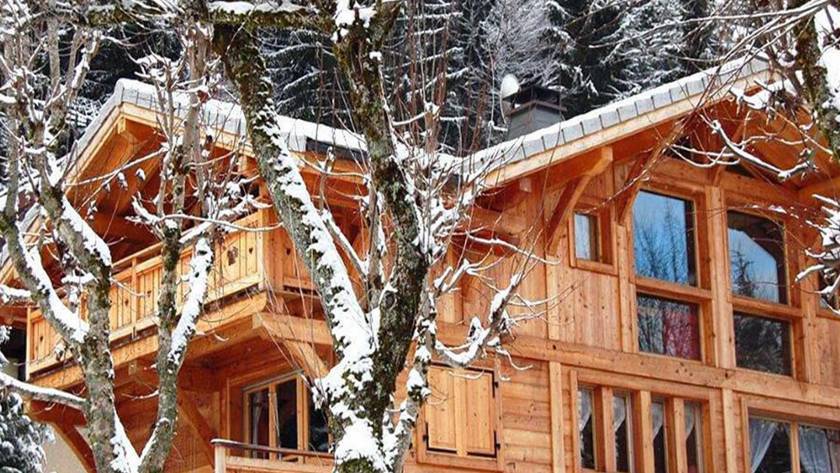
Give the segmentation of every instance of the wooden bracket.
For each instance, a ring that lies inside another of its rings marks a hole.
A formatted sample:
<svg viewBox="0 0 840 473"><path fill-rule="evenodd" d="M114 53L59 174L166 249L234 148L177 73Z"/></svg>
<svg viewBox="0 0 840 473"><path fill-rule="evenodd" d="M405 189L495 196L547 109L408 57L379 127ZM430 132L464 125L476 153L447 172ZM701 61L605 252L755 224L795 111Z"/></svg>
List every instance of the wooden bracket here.
<svg viewBox="0 0 840 473"><path fill-rule="evenodd" d="M182 419L188 423L199 438L200 448L206 459L209 465L213 465L214 459L214 449L210 442L218 436L215 431L206 420L194 403L185 392L179 391L177 399L178 410Z"/></svg>
<svg viewBox="0 0 840 473"><path fill-rule="evenodd" d="M548 240L548 249L553 250L564 235L566 227L563 223L569 218L581 196L592 178L604 171L613 160L613 151L610 146L598 148L595 155L587 159L589 165L580 175L569 178L547 222L546 233Z"/></svg>

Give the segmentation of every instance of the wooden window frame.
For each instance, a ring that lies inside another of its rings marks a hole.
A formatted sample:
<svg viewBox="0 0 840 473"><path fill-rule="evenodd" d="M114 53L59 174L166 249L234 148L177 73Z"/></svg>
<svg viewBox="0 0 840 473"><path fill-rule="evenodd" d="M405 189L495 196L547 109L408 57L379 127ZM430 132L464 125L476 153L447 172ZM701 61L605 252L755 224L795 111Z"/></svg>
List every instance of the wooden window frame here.
<svg viewBox="0 0 840 473"><path fill-rule="evenodd" d="M416 430L414 446L416 446L417 462L422 464L493 471L504 471L502 428L502 412L501 395L498 384L498 366L488 367L480 365L460 370L467 373L471 372L486 373L491 375L492 399L492 418L495 441L495 452L494 456L444 451L431 448L427 445L429 433L426 417L426 408L421 410ZM455 370L443 364L433 363L430 368L450 370Z"/></svg>
<svg viewBox="0 0 840 473"><path fill-rule="evenodd" d="M661 383L654 381L641 383L633 376L598 373L584 369L570 370L570 401L569 405L572 434L573 473L615 472L615 438L612 432L612 399L618 395L626 396L631 407L629 428L632 469L633 473L653 471L653 449L652 438L645 438L652 434L651 407L652 402L663 402L664 408L663 428L668 452L668 472L687 471L687 452L685 448L685 403L694 403L700 407L700 446L713 445L711 419L712 405L716 391L675 385L669 392L660 392ZM596 470L582 468L579 453L580 448L578 416L579 390L586 389L593 393L593 431L595 443ZM711 451L701 447L701 463L704 469L702 473L711 473L714 464ZM646 390L649 386L657 391Z"/></svg>
<svg viewBox="0 0 840 473"><path fill-rule="evenodd" d="M617 275L616 257L617 251L614 226L616 225L614 212L614 206L604 202L600 199L589 196L582 196L576 206L568 223L568 229L567 233L570 237L568 246L570 266L578 269L612 275ZM597 223L597 240L599 248L599 257L598 261L578 258L576 252L576 239L577 235L575 221L575 214L585 214L593 217Z"/></svg>
<svg viewBox="0 0 840 473"><path fill-rule="evenodd" d="M297 451L304 452L315 452L309 449L309 405L312 401L307 394L308 388L300 372L291 372L265 380L247 385L241 388L242 410L242 437L246 443L254 443L250 436L249 416L250 408L249 394L264 389L268 389L269 399L269 447L277 448L275 431L277 419L276 418L276 386L291 381L295 381L296 397L297 437L298 446ZM270 458L277 458L277 454L271 454Z"/></svg>
<svg viewBox="0 0 840 473"><path fill-rule="evenodd" d="M709 354L714 352L713 339L707 335L713 333L711 317L706 315L711 313L710 308L710 295L706 298L708 291L703 290L701 297L694 291L683 291L684 298L673 297L667 289L663 291L649 291L646 286L644 289L637 289L632 302L633 314L634 350L641 355L679 360L686 363L702 365L708 363ZM692 305L696 308L698 320L698 331L700 355L699 359L685 358L650 352L646 352L639 349L638 306L637 300L640 295L669 300L674 302Z"/></svg>
<svg viewBox="0 0 840 473"><path fill-rule="evenodd" d="M769 313L758 312L755 310L742 310L733 301L732 324L732 342L733 368L747 373L766 375L786 379L798 379L801 375L804 368L802 364L804 353L800 353L800 346L803 345L796 342L798 334L801 329L800 325L803 321L800 313L794 317L789 314ZM737 365L737 350L735 328L735 315L737 314L752 317L769 319L787 323L789 328L788 333L790 358L790 374L781 374L741 367Z"/></svg>
<svg viewBox="0 0 840 473"><path fill-rule="evenodd" d="M693 233L692 238L696 285L687 285L638 275L635 269L635 231L631 217L629 224L629 261L633 262L630 277L636 289L630 305L632 341L631 352L653 357L664 357L670 359L678 359L687 363L716 364L714 341L709 335L715 333L712 312L711 272L700 263L710 259L710 250L708 246L709 220L696 217L706 212L708 206L705 194L695 187L686 187L655 181L649 185L643 186L640 190L690 202L693 215ZM697 307L700 342L700 360L694 360L653 353L643 352L638 347L639 332L637 298L639 294L692 304Z"/></svg>
<svg viewBox="0 0 840 473"><path fill-rule="evenodd" d="M840 426L836 424L832 425L824 421L822 423L803 418L790 411L767 410L765 407L757 408L752 407L753 403L746 399L742 399L741 408L742 415L741 426L743 432L741 445L742 451L743 465L746 471L751 471L751 449L749 431L749 421L753 418L789 425L789 441L790 449L791 473L802 473L800 463L799 428L803 426L831 430L840 430ZM804 416L806 413L801 412Z"/></svg>
<svg viewBox="0 0 840 473"><path fill-rule="evenodd" d="M758 307L768 312L779 313L785 313L793 315L800 313L801 301L798 292L792 289L792 275L798 274L798 266L795 258L791 258L791 237L787 220L776 215L770 216L755 209L755 204L750 204L740 199L727 195L725 199L726 205L726 223L725 248L726 252L725 271L728 281L733 304L738 311L737 306ZM780 226L782 230L782 240L783 266L785 270L783 285L784 285L786 303L775 302L757 298L752 298L735 293L732 284L732 274L728 216L730 212L736 212L771 221Z"/></svg>
<svg viewBox="0 0 840 473"><path fill-rule="evenodd" d="M656 284L665 286L676 292L690 291L697 289L694 293L699 294L707 292L710 284L709 271L704 269L700 263L709 256L708 247L700 244L705 241L704 237L708 232L708 225L705 219L700 219L696 217L707 209L705 197L702 193L692 188L686 188L657 182L643 186L639 189L639 193L646 192L690 202L693 210L693 259L696 283L694 285L677 283L638 275L635 265L635 229L633 223L632 210L628 219L629 237L628 248L631 254L628 261L632 263L631 277L635 280L652 285ZM636 195L632 204L635 205Z"/></svg>

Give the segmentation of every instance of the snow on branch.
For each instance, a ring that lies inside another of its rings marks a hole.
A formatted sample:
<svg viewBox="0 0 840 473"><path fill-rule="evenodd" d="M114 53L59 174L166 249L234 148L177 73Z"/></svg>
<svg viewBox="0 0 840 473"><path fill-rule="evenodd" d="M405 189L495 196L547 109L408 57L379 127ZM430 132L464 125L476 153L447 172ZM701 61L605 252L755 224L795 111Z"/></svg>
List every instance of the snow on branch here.
<svg viewBox="0 0 840 473"><path fill-rule="evenodd" d="M32 300L31 292L27 290L18 288L11 287L1 284L0 285L0 303L5 304L18 304L31 302Z"/></svg>
<svg viewBox="0 0 840 473"><path fill-rule="evenodd" d="M750 152L746 150L744 146L736 143L730 138L719 121L715 120L710 123L711 130L721 137L726 147L738 158L742 160L772 173L781 181L785 181L802 173L809 171L813 166L809 161L803 160L791 168L787 169L783 169L779 168Z"/></svg>
<svg viewBox="0 0 840 473"><path fill-rule="evenodd" d="M42 387L20 381L6 373L0 372L0 387L8 389L26 398L40 401L59 404L79 410L83 410L87 402L82 398L60 390Z"/></svg>

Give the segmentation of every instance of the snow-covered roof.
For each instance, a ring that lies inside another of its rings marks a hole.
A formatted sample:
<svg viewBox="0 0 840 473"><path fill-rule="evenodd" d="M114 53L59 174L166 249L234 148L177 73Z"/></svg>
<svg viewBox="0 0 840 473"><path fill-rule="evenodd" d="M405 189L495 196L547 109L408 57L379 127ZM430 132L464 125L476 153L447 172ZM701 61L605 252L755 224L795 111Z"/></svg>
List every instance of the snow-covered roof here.
<svg viewBox="0 0 840 473"><path fill-rule="evenodd" d="M531 157L640 118L650 117L652 113L679 102L690 101L696 106L703 104L706 99L723 97L732 85L738 81L769 71L769 63L761 58L735 61L694 74L606 105L588 112L477 152L472 158L481 162L487 159L492 159L504 166L519 162ZM656 124L652 117L647 126ZM660 122L674 117L660 117Z"/></svg>
<svg viewBox="0 0 840 473"><path fill-rule="evenodd" d="M349 131L307 121L281 116L279 128L287 138L289 149L295 152L303 152L311 149L314 144L328 145L354 152L362 152L366 149L362 137ZM89 145L113 110L124 104L130 104L154 112L163 112L158 102L155 86L140 81L129 79L119 79L116 84L114 91L79 140L77 149L81 152ZM223 132L246 139L246 129L244 116L239 106L229 102L211 99L203 107L204 114L203 121L205 125L219 132ZM183 95L173 99L177 105L176 113L185 114L188 97Z"/></svg>

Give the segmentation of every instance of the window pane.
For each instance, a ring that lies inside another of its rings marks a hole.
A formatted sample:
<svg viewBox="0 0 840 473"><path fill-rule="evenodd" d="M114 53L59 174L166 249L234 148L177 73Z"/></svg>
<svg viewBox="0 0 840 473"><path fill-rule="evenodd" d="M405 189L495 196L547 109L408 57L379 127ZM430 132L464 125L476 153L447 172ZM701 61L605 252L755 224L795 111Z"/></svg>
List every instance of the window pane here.
<svg viewBox="0 0 840 473"><path fill-rule="evenodd" d="M580 445L580 458L582 468L595 469L594 439L593 418L592 414L593 398L592 391L585 389L578 390L578 422Z"/></svg>
<svg viewBox="0 0 840 473"><path fill-rule="evenodd" d="M634 246L636 273L643 276L684 284L696 285L695 271L693 210L691 202L680 199L644 191L639 193L634 204Z"/></svg>
<svg viewBox="0 0 840 473"><path fill-rule="evenodd" d="M308 404L309 406L309 450L319 452L327 452L329 448L329 443L328 426L326 418L323 411L317 408L310 397Z"/></svg>
<svg viewBox="0 0 840 473"><path fill-rule="evenodd" d="M655 473L667 473L667 447L665 431L665 426L664 405L660 402L653 402L651 405L651 420L653 439Z"/></svg>
<svg viewBox="0 0 840 473"><path fill-rule="evenodd" d="M594 261L600 261L599 234L598 221L596 216L582 213L574 213L575 249L576 258Z"/></svg>
<svg viewBox="0 0 840 473"><path fill-rule="evenodd" d="M640 294L637 297L638 329L639 350L646 352L697 360L701 358L699 323L698 310L696 305Z"/></svg>
<svg viewBox="0 0 840 473"><path fill-rule="evenodd" d="M731 273L733 292L740 295L786 304L786 299L783 230L777 223L767 219L730 210L728 214L728 229Z"/></svg>
<svg viewBox="0 0 840 473"><path fill-rule="evenodd" d="M787 473L791 471L790 442L788 433L789 429L788 424L762 419L750 418L750 433L751 461L753 473Z"/></svg>
<svg viewBox="0 0 840 473"><path fill-rule="evenodd" d="M779 374L791 375L791 360L789 323L773 319L737 313L734 316L736 355L736 363L739 367Z"/></svg>
<svg viewBox="0 0 840 473"><path fill-rule="evenodd" d="M622 472L632 472L631 439L629 427L631 421L630 410L630 404L627 397L622 395L616 395L613 399L613 428L615 435L616 461L617 471Z"/></svg>
<svg viewBox="0 0 840 473"><path fill-rule="evenodd" d="M833 471L832 456L832 439L837 440L836 431L816 427L800 425L798 430L799 434L800 468L802 473L829 473Z"/></svg>
<svg viewBox="0 0 840 473"><path fill-rule="evenodd" d="M268 388L248 393L248 437L247 441L252 444L269 446L269 411L270 407L269 402ZM261 452L252 452L252 456L262 458L266 456Z"/></svg>
<svg viewBox="0 0 840 473"><path fill-rule="evenodd" d="M699 404L691 402L685 402L685 409L686 457L688 473L702 473L703 469L703 459L702 440L703 436L702 413L702 408Z"/></svg>
<svg viewBox="0 0 840 473"><path fill-rule="evenodd" d="M277 409L277 415L276 432L277 446L282 448L297 449L298 445L297 410L297 382L295 379L276 385Z"/></svg>

